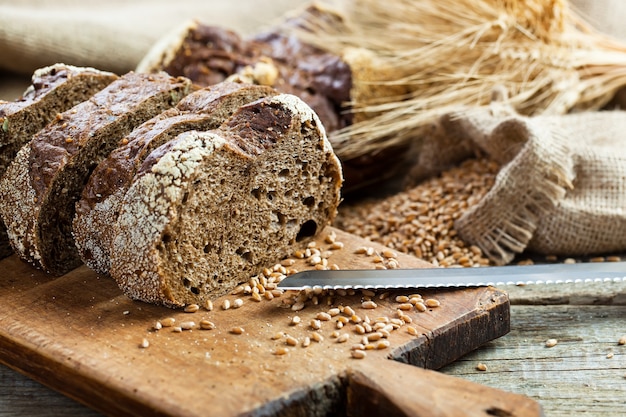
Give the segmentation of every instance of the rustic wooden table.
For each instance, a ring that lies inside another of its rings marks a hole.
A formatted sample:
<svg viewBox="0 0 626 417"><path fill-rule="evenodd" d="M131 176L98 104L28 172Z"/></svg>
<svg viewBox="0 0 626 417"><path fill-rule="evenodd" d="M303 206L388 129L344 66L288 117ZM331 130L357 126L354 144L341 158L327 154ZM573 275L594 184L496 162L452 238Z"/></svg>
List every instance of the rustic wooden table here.
<svg viewBox="0 0 626 417"><path fill-rule="evenodd" d="M618 344L618 340L626 334L626 283L543 285L507 288L512 303L511 316L511 332L473 352L440 371L486 385L529 396L541 403L547 416L571 416L583 414L589 416L626 416L626 346ZM0 417L19 416L57 416L61 415L90 416L101 415L76 402L5 367L0 365ZM546 339L556 339L558 343L550 348L545 345ZM476 370L479 363L486 364L486 371Z"/></svg>
<svg viewBox="0 0 626 417"><path fill-rule="evenodd" d="M617 343L626 333L626 282L622 283L578 284L514 287L507 288L511 301L511 332L439 370L444 373L508 391L526 395L542 404L546 416L572 416L582 414L589 416L626 416L626 347ZM69 415L87 417L100 414L0 364L0 417L19 416L52 416ZM26 77L7 77L4 73L0 87L3 93L1 98L12 99L19 95L28 81ZM550 348L545 345L546 339L557 339L557 345ZM477 371L477 364L486 364L486 371Z"/></svg>

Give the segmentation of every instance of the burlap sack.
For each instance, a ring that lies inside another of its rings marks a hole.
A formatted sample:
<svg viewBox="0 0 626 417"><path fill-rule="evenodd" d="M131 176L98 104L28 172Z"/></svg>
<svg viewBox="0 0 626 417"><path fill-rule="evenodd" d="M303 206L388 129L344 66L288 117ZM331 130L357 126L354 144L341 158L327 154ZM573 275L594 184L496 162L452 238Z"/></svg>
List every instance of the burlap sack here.
<svg viewBox="0 0 626 417"><path fill-rule="evenodd" d="M525 251L554 255L576 256L622 252L626 249L626 139L626 111L592 112L559 116L526 118L518 115L508 108L495 104L489 108L476 109L445 116L435 125L423 144L414 174L418 179L430 175L475 153L483 152L503 165L494 186L480 202L462 215L455 224L458 233L465 241L479 246L490 259L499 264L509 263L517 253Z"/></svg>

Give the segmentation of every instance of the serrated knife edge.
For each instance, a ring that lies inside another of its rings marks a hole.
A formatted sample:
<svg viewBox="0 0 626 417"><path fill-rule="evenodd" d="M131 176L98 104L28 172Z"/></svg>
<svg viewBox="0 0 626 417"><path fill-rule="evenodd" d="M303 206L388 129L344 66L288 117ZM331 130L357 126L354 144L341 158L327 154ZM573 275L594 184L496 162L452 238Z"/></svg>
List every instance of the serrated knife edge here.
<svg viewBox="0 0 626 417"><path fill-rule="evenodd" d="M502 266L471 268L429 268L377 270L373 269L325 270L309 270L299 272L284 279L278 284L278 288L295 290L319 287L323 289L381 289L465 287L519 285L606 282L618 282L626 280L626 262L607 262L602 263L553 264Z"/></svg>

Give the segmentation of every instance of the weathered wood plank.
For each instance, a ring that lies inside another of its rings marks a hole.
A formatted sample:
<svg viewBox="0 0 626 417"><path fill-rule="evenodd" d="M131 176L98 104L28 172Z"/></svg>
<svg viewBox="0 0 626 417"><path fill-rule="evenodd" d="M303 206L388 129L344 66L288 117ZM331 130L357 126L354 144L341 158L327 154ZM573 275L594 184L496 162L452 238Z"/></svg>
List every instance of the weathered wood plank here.
<svg viewBox="0 0 626 417"><path fill-rule="evenodd" d="M102 415L67 397L3 365L0 365L0 417L21 417L25 416L48 417L66 416L87 417L98 417Z"/></svg>
<svg viewBox="0 0 626 417"><path fill-rule="evenodd" d="M548 305L626 305L626 281L620 282L612 282L559 284L515 286L502 287L508 292L511 304Z"/></svg>
<svg viewBox="0 0 626 417"><path fill-rule="evenodd" d="M626 333L626 302L626 283L594 283L588 284L548 285L517 287L506 287L512 303L511 333L464 357L452 365L443 368L442 372L512 392L528 395L541 403L548 416L566 416L582 414L593 416L620 416L626 413L626 346L617 346L617 340ZM0 416L36 415L43 417L62 415L73 415L91 417L99 414L5 367L0 366L0 392L9 394L0 396ZM560 342L553 348L545 348L544 343L547 338L556 338ZM475 366L482 361L489 368L486 372L476 371ZM611 351L614 357L606 358Z"/></svg>
<svg viewBox="0 0 626 417"><path fill-rule="evenodd" d="M511 315L512 331L507 335L484 346L441 370L444 373L461 377L477 383L527 395L541 403L547 416L569 416L583 414L593 416L626 416L626 346L618 346L618 339L626 333L626 306L603 306L561 305L539 306L518 305L512 306ZM550 338L558 339L558 344L550 349L545 346L545 341ZM486 364L487 371L477 371L476 366L480 363Z"/></svg>

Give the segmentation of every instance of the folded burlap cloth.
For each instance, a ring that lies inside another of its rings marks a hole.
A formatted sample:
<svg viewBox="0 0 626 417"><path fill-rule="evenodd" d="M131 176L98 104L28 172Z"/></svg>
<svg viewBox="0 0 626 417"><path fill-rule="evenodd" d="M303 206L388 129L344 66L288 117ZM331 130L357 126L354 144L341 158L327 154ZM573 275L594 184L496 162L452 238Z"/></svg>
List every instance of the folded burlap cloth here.
<svg viewBox="0 0 626 417"><path fill-rule="evenodd" d="M124 73L133 69L154 43L166 33L190 19L196 18L205 23L230 28L244 34L251 33L271 23L285 12L303 3L303 0L274 0L263 2L252 0L225 1L221 0L136 0L132 1L114 0L101 1L89 0L0 0L0 69L31 75L35 69L59 62L81 66L90 66L119 73Z"/></svg>
<svg viewBox="0 0 626 417"><path fill-rule="evenodd" d="M494 104L490 107L467 110L443 116L424 140L413 175L416 180L435 174L443 168L478 153L484 153L502 165L494 185L478 204L467 210L455 223L455 228L462 239L480 247L489 258L499 264L508 264L518 252L528 251L549 255L576 256L622 252L626 249L626 111L592 112L559 116L522 117L504 105Z"/></svg>

